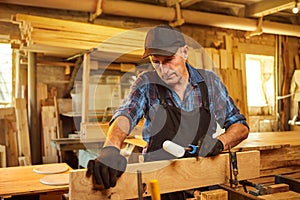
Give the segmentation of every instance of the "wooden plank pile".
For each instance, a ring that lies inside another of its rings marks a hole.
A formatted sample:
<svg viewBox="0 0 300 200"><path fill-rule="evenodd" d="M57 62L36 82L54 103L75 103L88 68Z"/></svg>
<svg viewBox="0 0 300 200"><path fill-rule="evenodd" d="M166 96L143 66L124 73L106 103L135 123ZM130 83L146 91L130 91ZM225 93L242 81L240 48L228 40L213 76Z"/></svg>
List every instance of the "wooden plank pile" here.
<svg viewBox="0 0 300 200"><path fill-rule="evenodd" d="M57 19L20 14L16 14L13 20L19 24L22 40L21 49L25 49L37 52L56 54L58 56L70 56L98 47L98 51L121 54L126 53L141 56L142 54L144 38L145 38L146 31L136 30L129 30L101 25Z"/></svg>
<svg viewBox="0 0 300 200"><path fill-rule="evenodd" d="M22 98L15 98L15 107L5 108L0 108L0 122L1 132L0 136L1 158L0 160L1 164L0 166L8 166L8 167L21 165L20 166L32 165L31 164L30 136L29 133L27 112L26 99Z"/></svg>

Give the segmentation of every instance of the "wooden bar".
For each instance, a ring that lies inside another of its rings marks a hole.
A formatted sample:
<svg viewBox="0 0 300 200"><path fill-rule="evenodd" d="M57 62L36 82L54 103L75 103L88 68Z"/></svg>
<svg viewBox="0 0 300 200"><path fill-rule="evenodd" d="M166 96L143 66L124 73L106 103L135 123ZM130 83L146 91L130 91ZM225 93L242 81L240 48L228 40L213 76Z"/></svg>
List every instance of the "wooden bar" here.
<svg viewBox="0 0 300 200"><path fill-rule="evenodd" d="M201 200L228 200L228 192L226 190L220 189L215 189L217 190L213 190L202 192L201 193Z"/></svg>
<svg viewBox="0 0 300 200"><path fill-rule="evenodd" d="M229 176L229 157L227 153L213 157L194 159L196 158L188 158L165 161L160 161L127 165L126 171L120 178L117 183L116 187L103 191L97 191L93 190L92 178L85 178L86 169L76 170L72 170L70 173L70 188L69 192L70 196L70 200L95 199L130 199L138 197L137 186L136 179L138 170L142 171L142 181L147 185L150 181L155 179L159 181L161 193L165 193L219 184L228 182ZM243 180L258 177L259 175L259 151L250 151L248 152L238 152L237 155L239 170L239 180ZM149 196L150 194L149 187L146 187L145 196Z"/></svg>

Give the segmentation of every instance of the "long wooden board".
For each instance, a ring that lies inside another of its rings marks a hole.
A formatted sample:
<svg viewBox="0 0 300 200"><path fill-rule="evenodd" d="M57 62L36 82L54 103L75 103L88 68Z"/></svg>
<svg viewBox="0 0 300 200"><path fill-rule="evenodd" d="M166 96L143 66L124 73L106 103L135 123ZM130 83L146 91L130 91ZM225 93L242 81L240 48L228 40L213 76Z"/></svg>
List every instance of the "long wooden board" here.
<svg viewBox="0 0 300 200"><path fill-rule="evenodd" d="M24 156L25 158L25 162L22 164L27 165L31 165L31 156L30 143L30 139L28 125L28 121L26 103L26 99L22 98L16 98L15 101L16 122L18 133L18 140L19 152L19 156ZM19 165L22 165L20 162Z"/></svg>
<svg viewBox="0 0 300 200"><path fill-rule="evenodd" d="M229 157L227 153L213 157L201 158L197 160L194 158L188 158L165 161L160 161L145 163L128 164L126 171L119 179L115 187L108 190L100 191L93 190L92 178L85 178L86 169L74 170L70 171L70 189L69 187L70 200L109 199L130 199L138 197L137 176L137 170L142 171L142 182L149 186L145 188L144 196L150 196L149 184L149 180L158 179L161 193L165 193L219 184L228 182L229 178ZM238 179L242 180L259 177L260 155L259 151L249 151L247 152L238 152L237 155L239 172Z"/></svg>
<svg viewBox="0 0 300 200"><path fill-rule="evenodd" d="M51 186L40 183L40 179L46 176L45 174L40 174L33 171L36 168L44 166L55 166L59 165L67 167L69 170L62 173L69 173L70 167L65 163L54 163L52 164L36 165L1 168L0 169L0 175L1 179L0 184L0 200L3 196L5 198L20 195L30 195L44 193L57 192L62 191L66 192L68 189L68 185L56 186Z"/></svg>

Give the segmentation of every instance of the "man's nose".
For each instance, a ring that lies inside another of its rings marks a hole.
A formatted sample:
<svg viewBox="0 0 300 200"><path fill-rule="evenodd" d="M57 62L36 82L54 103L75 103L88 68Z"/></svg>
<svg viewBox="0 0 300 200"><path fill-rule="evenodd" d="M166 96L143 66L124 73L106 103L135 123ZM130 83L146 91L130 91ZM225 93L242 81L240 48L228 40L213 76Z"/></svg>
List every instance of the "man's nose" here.
<svg viewBox="0 0 300 200"><path fill-rule="evenodd" d="M160 67L162 73L164 73L162 74L167 73L168 69L168 66L164 64L161 62L160 61Z"/></svg>

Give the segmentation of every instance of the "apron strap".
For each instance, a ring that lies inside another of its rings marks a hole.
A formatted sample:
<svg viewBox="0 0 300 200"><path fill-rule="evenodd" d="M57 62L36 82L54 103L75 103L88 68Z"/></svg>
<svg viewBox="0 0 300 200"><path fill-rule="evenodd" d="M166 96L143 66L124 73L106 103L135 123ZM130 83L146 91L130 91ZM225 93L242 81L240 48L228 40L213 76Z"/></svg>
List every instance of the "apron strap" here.
<svg viewBox="0 0 300 200"><path fill-rule="evenodd" d="M167 98L166 96L167 88L161 85L157 84L156 83L159 94L160 104L161 105L165 108L167 105Z"/></svg>
<svg viewBox="0 0 300 200"><path fill-rule="evenodd" d="M209 110L209 104L208 89L207 87L204 72L205 74L204 70L200 69L197 70L198 72L204 80L203 82L199 83L200 85L200 89L202 97L203 107L208 110Z"/></svg>

